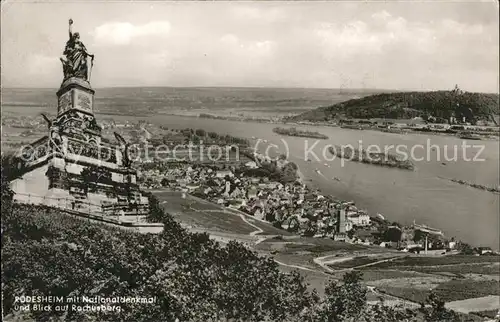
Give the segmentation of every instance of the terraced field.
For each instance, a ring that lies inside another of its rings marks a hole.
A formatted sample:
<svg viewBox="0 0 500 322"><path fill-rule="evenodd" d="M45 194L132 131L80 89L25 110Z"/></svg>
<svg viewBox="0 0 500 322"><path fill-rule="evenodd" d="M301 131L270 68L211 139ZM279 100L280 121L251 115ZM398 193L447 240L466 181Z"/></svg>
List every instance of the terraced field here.
<svg viewBox="0 0 500 322"><path fill-rule="evenodd" d="M381 292L416 302L424 302L432 289L444 302L451 302L490 296L500 296L499 270L500 256L470 256L454 255L456 256L432 257L407 257L396 259L390 262L381 263L361 269L364 274L364 278L370 285L374 285ZM500 310L500 303L498 304Z"/></svg>
<svg viewBox="0 0 500 322"><path fill-rule="evenodd" d="M449 256L436 257L416 256L407 256L394 261L390 263L382 263L376 266L377 268L398 267L424 267L433 266L454 265L490 263L500 263L500 256L493 255L491 256L481 256L459 255L451 255Z"/></svg>
<svg viewBox="0 0 500 322"><path fill-rule="evenodd" d="M290 235L288 232L274 227L270 224L258 220L250 216L244 215L243 213L214 204L188 195L184 199L181 192L169 191L156 191L155 193L165 211L173 215L175 219L184 225L195 229L198 231L204 231L214 234L218 232L247 235L251 234L256 236L273 235Z"/></svg>

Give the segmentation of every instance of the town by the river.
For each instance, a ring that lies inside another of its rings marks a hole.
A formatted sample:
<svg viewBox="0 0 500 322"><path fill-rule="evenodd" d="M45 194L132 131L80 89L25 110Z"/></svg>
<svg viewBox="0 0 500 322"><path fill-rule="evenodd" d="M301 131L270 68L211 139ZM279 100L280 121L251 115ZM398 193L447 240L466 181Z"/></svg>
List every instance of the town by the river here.
<svg viewBox="0 0 500 322"><path fill-rule="evenodd" d="M463 140L456 137L447 136L411 134L397 134L374 131L358 131L337 127L315 126L301 126L301 128L317 131L328 136L329 140L323 140L285 136L281 136L273 131L277 124L243 122L168 115L157 115L148 117L135 117L136 120L145 120L154 124L181 129L189 127L250 139L260 152L279 153L288 154L289 160L297 164L310 185L319 189L324 193L333 195L346 200L353 200L360 207L368 210L370 214L383 214L387 219L409 224L415 221L443 230L446 234L476 245L498 248L499 240L498 236L500 195L458 184L442 178L452 178L494 187L498 186L499 170L499 150L498 141L465 141L468 146L465 157L462 152ZM327 145L343 145L350 144L357 148L361 141L364 148L373 145L379 146L383 151L385 147L398 146L409 153L414 145L415 166L415 171L407 171L336 159L331 162L332 156L327 150ZM113 119L125 122L130 117L113 115ZM449 160L453 159L455 148L457 157L455 161L445 161L445 148ZM319 161L309 152L314 144L313 150ZM437 157L438 150L440 155L439 161Z"/></svg>

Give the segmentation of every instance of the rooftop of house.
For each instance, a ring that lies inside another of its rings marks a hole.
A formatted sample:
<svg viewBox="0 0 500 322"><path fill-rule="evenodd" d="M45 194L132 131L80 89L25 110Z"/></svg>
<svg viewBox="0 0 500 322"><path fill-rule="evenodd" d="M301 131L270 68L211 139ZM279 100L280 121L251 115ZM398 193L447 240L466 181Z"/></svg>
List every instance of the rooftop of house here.
<svg viewBox="0 0 500 322"><path fill-rule="evenodd" d="M370 218L368 214L364 213L357 212L359 213L349 214L348 213L348 217L353 218L360 218L358 217Z"/></svg>

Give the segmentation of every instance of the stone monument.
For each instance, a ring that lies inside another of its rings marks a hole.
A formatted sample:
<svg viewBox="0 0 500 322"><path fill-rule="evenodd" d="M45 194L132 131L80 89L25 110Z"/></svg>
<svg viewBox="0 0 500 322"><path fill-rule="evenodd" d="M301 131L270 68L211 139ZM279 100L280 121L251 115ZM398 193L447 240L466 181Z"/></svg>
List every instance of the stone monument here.
<svg viewBox="0 0 500 322"><path fill-rule="evenodd" d="M128 145L122 137L115 132L116 144L101 135L102 129L97 123L94 113L94 96L95 92L90 83L90 77L93 65L94 55L90 54L80 40L79 34L71 32L73 21L69 19L69 38L61 59L64 77L60 88L57 92L58 105L56 118L52 120L43 114L48 126L48 134L25 148L16 156L19 176L11 184L17 202L43 204L106 216L131 215L143 215L149 210L148 199L140 190L136 182L137 172L131 166L127 156Z"/></svg>

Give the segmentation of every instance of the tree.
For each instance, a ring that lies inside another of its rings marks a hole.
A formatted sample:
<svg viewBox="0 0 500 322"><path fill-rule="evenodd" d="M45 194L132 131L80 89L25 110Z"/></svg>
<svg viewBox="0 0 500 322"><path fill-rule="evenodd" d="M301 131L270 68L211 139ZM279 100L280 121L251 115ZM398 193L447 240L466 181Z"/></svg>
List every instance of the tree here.
<svg viewBox="0 0 500 322"><path fill-rule="evenodd" d="M12 161L13 159L9 157L2 156L1 163L1 214L3 219L4 215L10 212L14 194L10 186L10 180L12 175L15 171ZM4 229L3 224L3 220L2 219L2 233Z"/></svg>
<svg viewBox="0 0 500 322"><path fill-rule="evenodd" d="M201 138L204 138L206 135L206 131L202 129L197 129L195 132L195 134Z"/></svg>
<svg viewBox="0 0 500 322"><path fill-rule="evenodd" d="M462 254L465 255L472 255L474 254L474 250L468 243L460 242L459 242L457 246L458 251Z"/></svg>
<svg viewBox="0 0 500 322"><path fill-rule="evenodd" d="M193 135L191 138L193 144L199 144L201 140L200 141L200 137L196 134L197 135Z"/></svg>
<svg viewBox="0 0 500 322"><path fill-rule="evenodd" d="M344 274L342 285L332 281L325 289L325 299L320 314L322 321L334 322L349 321L358 321L366 307L366 297L367 289L361 284L362 278L362 273L355 271Z"/></svg>
<svg viewBox="0 0 500 322"><path fill-rule="evenodd" d="M390 226L384 233L384 241L395 242L399 242L401 239L402 235L402 231L399 227L395 226Z"/></svg>
<svg viewBox="0 0 500 322"><path fill-rule="evenodd" d="M459 320L458 315L453 311L445 308L445 302L440 299L432 290L428 297L427 301L430 305L432 307L426 311L425 317L426 321L431 322L453 322Z"/></svg>
<svg viewBox="0 0 500 322"><path fill-rule="evenodd" d="M278 170L277 167L272 167L272 170L273 168L275 172L280 172L280 181L286 183L288 183L296 181L298 177L298 171L297 173L298 168L296 164L292 162L288 162L281 170Z"/></svg>
<svg viewBox="0 0 500 322"><path fill-rule="evenodd" d="M397 306L393 307L385 305L383 299L380 299L380 302L367 308L363 314L362 319L359 320L359 322L413 322L422 321L418 317L417 312L407 309L403 309L403 307Z"/></svg>
<svg viewBox="0 0 500 322"><path fill-rule="evenodd" d="M172 233L176 235L185 233L185 231L173 218L170 214L164 212L161 206L159 201L153 194L148 192L146 195L148 197L149 207L149 212L146 218L149 222L159 222L164 224L164 232Z"/></svg>

